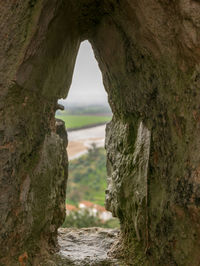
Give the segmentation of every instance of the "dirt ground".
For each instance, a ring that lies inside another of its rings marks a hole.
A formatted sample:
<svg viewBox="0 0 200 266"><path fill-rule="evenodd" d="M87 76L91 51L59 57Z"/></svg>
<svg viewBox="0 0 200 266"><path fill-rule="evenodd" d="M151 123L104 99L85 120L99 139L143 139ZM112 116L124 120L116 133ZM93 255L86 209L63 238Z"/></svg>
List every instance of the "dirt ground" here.
<svg viewBox="0 0 200 266"><path fill-rule="evenodd" d="M67 149L69 159L73 157L81 152L83 152L87 150L87 148L85 147L83 142L81 141L73 141L69 142Z"/></svg>
<svg viewBox="0 0 200 266"><path fill-rule="evenodd" d="M102 138L91 138L82 140L74 141L69 141L67 149L69 160L71 160L77 158L86 153L87 153L88 149L90 148L92 143L94 143L98 146L96 147L102 147L104 143L104 139Z"/></svg>
<svg viewBox="0 0 200 266"><path fill-rule="evenodd" d="M86 129L82 129L68 132L68 141L69 141L67 149L69 161L77 158L81 156L86 153L91 146L92 143L95 143L97 147L104 147L105 131L105 125L101 125L101 126L94 127Z"/></svg>

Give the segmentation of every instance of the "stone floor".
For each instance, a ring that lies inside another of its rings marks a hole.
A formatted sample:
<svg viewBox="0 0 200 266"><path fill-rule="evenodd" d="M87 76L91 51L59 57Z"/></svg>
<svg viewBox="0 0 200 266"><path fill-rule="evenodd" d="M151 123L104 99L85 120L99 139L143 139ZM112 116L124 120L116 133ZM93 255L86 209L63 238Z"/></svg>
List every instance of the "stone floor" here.
<svg viewBox="0 0 200 266"><path fill-rule="evenodd" d="M92 228L74 229L66 229L61 228L63 229L59 229L59 235L58 240L60 249L56 257L56 265L62 266L67 265L72 265L77 266L75 265L94 266L105 266L109 265L116 266L120 266L123 264L118 261L109 257L107 253L116 239L119 232L117 229Z"/></svg>

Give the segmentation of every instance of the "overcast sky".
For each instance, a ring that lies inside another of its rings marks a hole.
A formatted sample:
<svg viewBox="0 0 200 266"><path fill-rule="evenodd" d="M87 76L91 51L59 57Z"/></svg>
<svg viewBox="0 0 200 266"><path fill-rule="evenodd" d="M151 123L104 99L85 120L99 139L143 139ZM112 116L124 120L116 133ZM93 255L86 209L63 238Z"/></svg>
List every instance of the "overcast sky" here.
<svg viewBox="0 0 200 266"><path fill-rule="evenodd" d="M88 41L84 41L81 45L79 51L76 62L71 87L67 98L68 99L64 101L69 104L82 104L86 105L95 104L107 104L107 94L103 86L102 77L98 64L94 56L92 48Z"/></svg>

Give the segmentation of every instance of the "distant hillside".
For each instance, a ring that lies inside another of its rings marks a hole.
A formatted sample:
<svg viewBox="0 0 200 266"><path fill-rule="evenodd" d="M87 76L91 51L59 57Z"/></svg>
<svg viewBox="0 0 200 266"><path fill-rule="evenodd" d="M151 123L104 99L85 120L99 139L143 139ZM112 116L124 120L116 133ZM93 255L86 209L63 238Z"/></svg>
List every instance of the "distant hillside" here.
<svg viewBox="0 0 200 266"><path fill-rule="evenodd" d="M112 112L109 106L110 105L92 105L86 106L74 105L76 106L70 105L65 105L65 110L63 111L58 110L56 113L56 115L92 115L107 116L111 116L112 114Z"/></svg>
<svg viewBox="0 0 200 266"><path fill-rule="evenodd" d="M100 205L104 206L105 197L106 181L106 161L105 150L102 148L99 149L95 148L89 151L89 153L75 160L69 162L69 175L67 193L67 203L76 205L82 200L87 200Z"/></svg>

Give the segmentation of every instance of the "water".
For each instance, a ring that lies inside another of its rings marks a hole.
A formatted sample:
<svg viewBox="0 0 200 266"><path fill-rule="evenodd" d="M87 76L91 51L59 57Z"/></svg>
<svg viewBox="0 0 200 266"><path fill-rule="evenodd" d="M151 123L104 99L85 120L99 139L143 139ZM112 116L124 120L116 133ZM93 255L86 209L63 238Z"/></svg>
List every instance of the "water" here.
<svg viewBox="0 0 200 266"><path fill-rule="evenodd" d="M87 153L88 149L92 147L92 143L95 143L96 147L104 147L105 137L105 129L106 125L100 125L102 126L98 126L86 129L82 129L68 132L68 139L69 143L67 148L69 160L72 160L77 158L81 156L86 153Z"/></svg>

